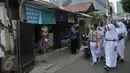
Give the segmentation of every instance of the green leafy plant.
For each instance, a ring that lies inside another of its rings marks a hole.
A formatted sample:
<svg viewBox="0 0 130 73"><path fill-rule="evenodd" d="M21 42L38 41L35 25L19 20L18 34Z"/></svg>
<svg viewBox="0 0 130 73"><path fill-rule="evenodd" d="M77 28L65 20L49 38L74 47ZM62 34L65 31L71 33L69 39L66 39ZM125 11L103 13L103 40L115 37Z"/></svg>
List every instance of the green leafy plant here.
<svg viewBox="0 0 130 73"><path fill-rule="evenodd" d="M104 18L103 17L99 12L96 11L94 12L87 13L92 16L91 20L91 24L94 24L103 23L104 19L103 21Z"/></svg>

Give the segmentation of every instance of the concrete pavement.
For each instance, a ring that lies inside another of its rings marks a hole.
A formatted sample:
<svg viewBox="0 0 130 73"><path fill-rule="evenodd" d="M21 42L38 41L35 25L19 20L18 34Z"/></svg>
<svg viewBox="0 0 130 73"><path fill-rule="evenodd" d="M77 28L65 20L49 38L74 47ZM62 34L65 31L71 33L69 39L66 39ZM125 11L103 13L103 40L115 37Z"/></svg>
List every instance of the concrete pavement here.
<svg viewBox="0 0 130 73"><path fill-rule="evenodd" d="M90 65L91 61L90 59L85 59L84 56L82 56L78 59L72 63L68 65L56 72L55 73L130 73L130 57L129 59L130 51L130 40L128 43L127 41L125 52L125 63L119 63L117 64L117 68L112 70L110 72L106 72L108 71L104 70L103 65L104 67L103 61L101 64L99 63L96 65L92 66Z"/></svg>
<svg viewBox="0 0 130 73"><path fill-rule="evenodd" d="M69 47L65 47L65 48L60 49L62 50L57 50L46 54L37 56L36 59L36 66L28 73L53 73L67 65L74 61L83 55L83 52L80 52L76 55L72 55L70 52Z"/></svg>

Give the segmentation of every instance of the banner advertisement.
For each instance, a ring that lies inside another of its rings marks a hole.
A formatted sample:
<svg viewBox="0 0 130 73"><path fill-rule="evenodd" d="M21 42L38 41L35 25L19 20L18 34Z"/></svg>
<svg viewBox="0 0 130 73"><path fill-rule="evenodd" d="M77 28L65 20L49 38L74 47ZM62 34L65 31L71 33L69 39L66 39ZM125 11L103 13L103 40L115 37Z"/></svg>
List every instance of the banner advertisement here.
<svg viewBox="0 0 130 73"><path fill-rule="evenodd" d="M25 9L24 12L25 10L25 15L26 21L30 23L39 24L40 11L39 10L29 6L25 5Z"/></svg>
<svg viewBox="0 0 130 73"><path fill-rule="evenodd" d="M51 10L45 9L40 9L37 7L36 7L29 5L25 5L24 8L24 13L26 22L34 24L56 24L55 19L55 12Z"/></svg>

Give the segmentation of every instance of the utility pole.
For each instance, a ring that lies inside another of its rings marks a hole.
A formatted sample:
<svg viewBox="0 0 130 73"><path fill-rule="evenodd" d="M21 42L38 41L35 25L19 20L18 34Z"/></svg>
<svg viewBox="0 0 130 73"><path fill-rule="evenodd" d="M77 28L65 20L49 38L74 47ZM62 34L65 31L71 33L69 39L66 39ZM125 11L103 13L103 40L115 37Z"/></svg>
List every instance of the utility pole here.
<svg viewBox="0 0 130 73"><path fill-rule="evenodd" d="M23 21L23 7L24 3L28 0L18 0L19 4L19 20L22 21Z"/></svg>

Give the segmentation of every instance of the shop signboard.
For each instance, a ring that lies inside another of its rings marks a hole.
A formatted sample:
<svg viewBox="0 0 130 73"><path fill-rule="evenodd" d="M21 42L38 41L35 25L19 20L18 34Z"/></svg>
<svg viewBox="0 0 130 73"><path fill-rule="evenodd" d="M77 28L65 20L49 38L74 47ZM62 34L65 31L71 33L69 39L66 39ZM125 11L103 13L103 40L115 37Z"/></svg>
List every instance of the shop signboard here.
<svg viewBox="0 0 130 73"><path fill-rule="evenodd" d="M47 9L41 9L35 6L27 5L25 5L24 8L24 13L25 19L28 23L37 24L56 24L55 19L55 12L51 10Z"/></svg>
<svg viewBox="0 0 130 73"><path fill-rule="evenodd" d="M25 13L25 17L27 22L35 24L39 24L40 11L37 9L27 5L25 5L25 11L24 9Z"/></svg>
<svg viewBox="0 0 130 73"><path fill-rule="evenodd" d="M45 24L56 24L55 19L55 13L52 11L46 10L42 10L42 23Z"/></svg>

